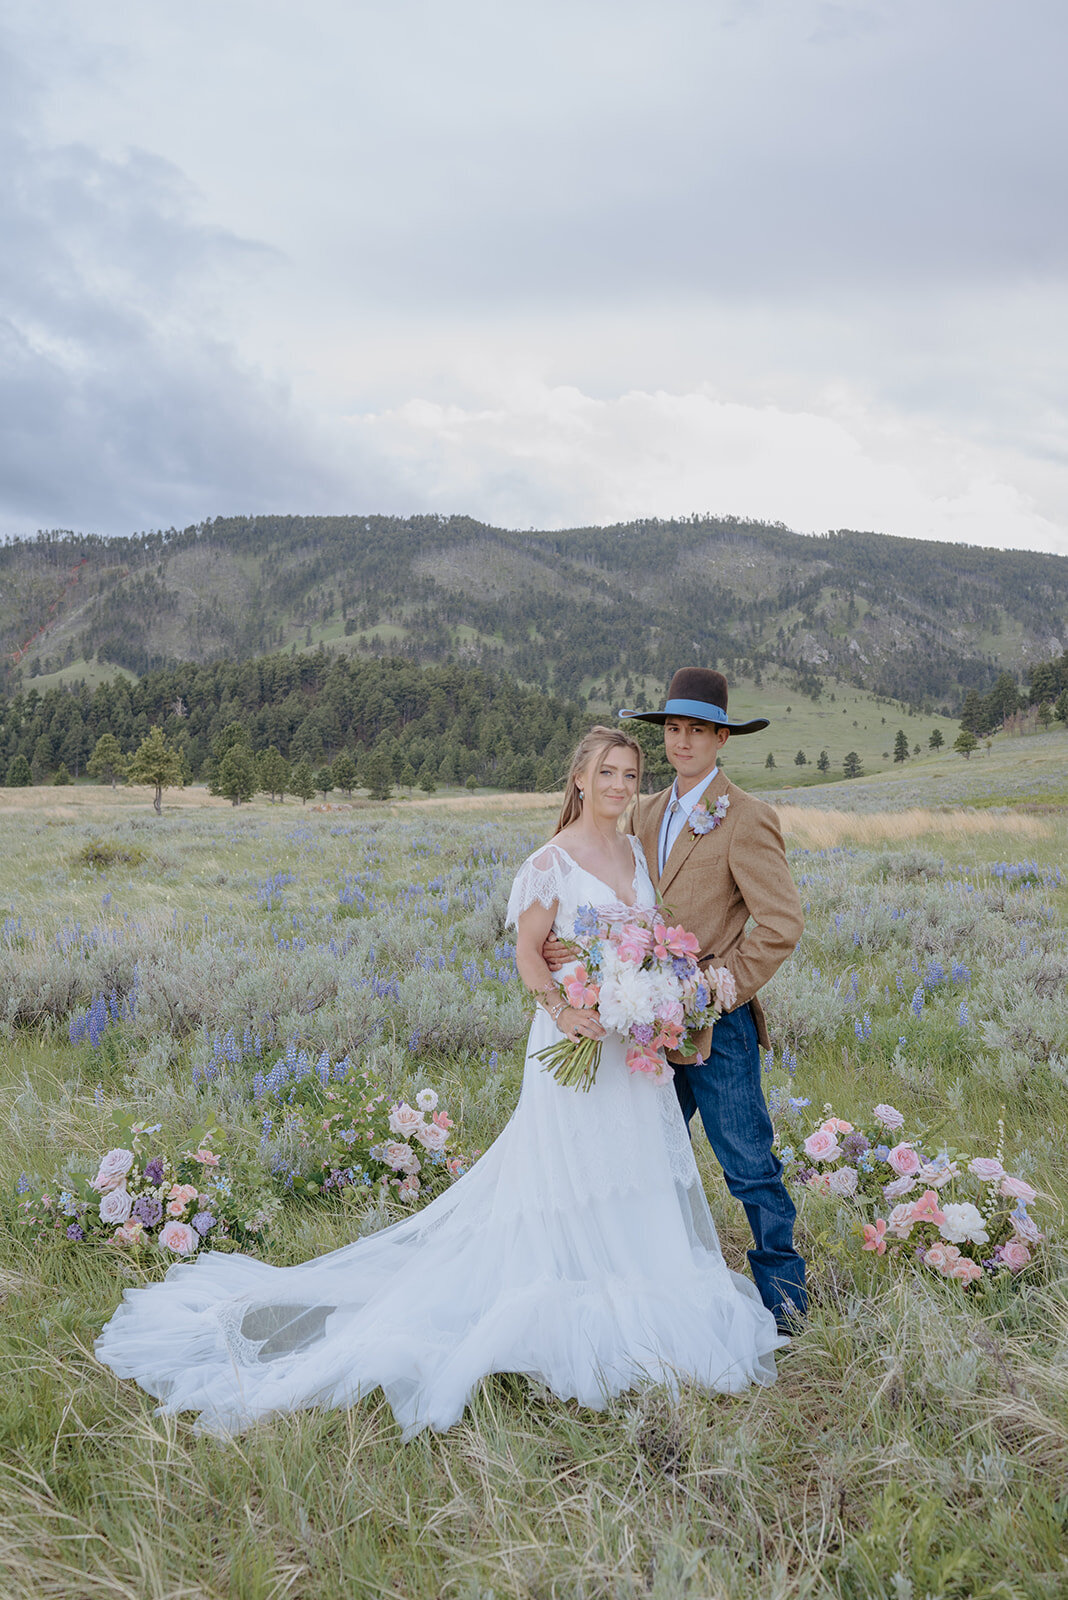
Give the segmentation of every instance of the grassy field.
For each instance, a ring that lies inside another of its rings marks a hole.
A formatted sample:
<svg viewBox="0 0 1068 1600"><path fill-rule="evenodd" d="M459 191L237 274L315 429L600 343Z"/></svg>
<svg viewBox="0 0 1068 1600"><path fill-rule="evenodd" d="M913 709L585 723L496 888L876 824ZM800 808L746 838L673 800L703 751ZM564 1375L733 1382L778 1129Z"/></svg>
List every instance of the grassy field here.
<svg viewBox="0 0 1068 1600"><path fill-rule="evenodd" d="M32 1243L8 1207L0 1233L0 1482L0 1594L12 1600L272 1600L352 1597L661 1600L1062 1596L1068 1589L1068 1301L1064 1248L1055 1241L1044 1269L973 1296L928 1274L877 1270L832 1202L806 1195L798 1232L810 1264L813 1312L772 1388L731 1399L635 1392L595 1415L502 1377L486 1384L457 1428L407 1445L376 1396L349 1411L277 1420L228 1445L194 1435L187 1419L156 1419L150 1399L95 1365L91 1342L128 1284L160 1275L164 1264L114 1248ZM485 1147L508 1118L518 1092L529 1007L510 968L501 913L513 868L553 825L546 797L454 797L323 811L293 803L234 808L197 790L169 794L157 820L144 790L0 791L4 870L0 898L2 1187L11 1195L21 1172L49 1177L74 1151L91 1171L119 1112L162 1124L173 1148L208 1115L222 1119L235 1149L276 1165L248 1084L289 1045L358 1058L394 1094L434 1085L468 1146ZM781 813L808 920L801 947L766 992L774 1046L767 1086L857 1119L885 1100L979 1154L992 1152L1004 1119L1006 1163L1050 1197L1055 1219L1068 1196L1068 883L1068 818L1056 799L1060 747L1054 734L975 757L785 796ZM283 1264L335 1246L382 1220L286 1191L263 1253ZM698 1154L727 1257L742 1270L748 1230L702 1142ZM137 1005L91 1043L71 1043L71 1021L112 991Z"/></svg>

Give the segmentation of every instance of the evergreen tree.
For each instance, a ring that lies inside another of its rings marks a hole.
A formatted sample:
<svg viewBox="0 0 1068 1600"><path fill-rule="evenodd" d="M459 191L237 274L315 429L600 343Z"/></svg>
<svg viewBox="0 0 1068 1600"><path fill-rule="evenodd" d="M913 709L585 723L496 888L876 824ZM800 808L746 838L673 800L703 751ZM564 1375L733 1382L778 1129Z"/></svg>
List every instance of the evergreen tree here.
<svg viewBox="0 0 1068 1600"><path fill-rule="evenodd" d="M807 758L803 750L799 750L795 756L794 763L799 766L804 766L807 762Z"/></svg>
<svg viewBox="0 0 1068 1600"><path fill-rule="evenodd" d="M773 753L769 751L765 763L765 767L768 769L774 769L776 765Z"/></svg>
<svg viewBox="0 0 1068 1600"><path fill-rule="evenodd" d="M819 771L823 773L827 772L830 767L830 759L826 749L822 749L817 760L817 766Z"/></svg>
<svg viewBox="0 0 1068 1600"><path fill-rule="evenodd" d="M910 755L908 739L904 730L899 729L895 737L893 759L895 763L903 763Z"/></svg>
<svg viewBox="0 0 1068 1600"><path fill-rule="evenodd" d="M73 780L66 764L61 762L52 781L53 786L65 786L73 784Z"/></svg>
<svg viewBox="0 0 1068 1600"><path fill-rule="evenodd" d="M89 775L110 783L114 790L119 780L125 778L127 770L127 761L117 740L112 733L108 732L99 736L86 768Z"/></svg>
<svg viewBox="0 0 1068 1600"><path fill-rule="evenodd" d="M260 787L259 774L256 761L249 747L241 743L234 743L216 764L209 790L212 794L230 799L234 806L250 801Z"/></svg>
<svg viewBox="0 0 1068 1600"><path fill-rule="evenodd" d="M928 746L932 751L936 751L942 748L944 740L941 730L937 727L932 730L929 737Z"/></svg>
<svg viewBox="0 0 1068 1600"><path fill-rule="evenodd" d="M361 756L359 771L360 780L373 800L384 800L390 798L392 781L392 766L387 751L380 746L375 746Z"/></svg>
<svg viewBox="0 0 1068 1600"><path fill-rule="evenodd" d="M308 799L313 798L316 791L316 785L310 764L302 759L292 770L290 781L291 792L305 803Z"/></svg>
<svg viewBox="0 0 1068 1600"><path fill-rule="evenodd" d="M418 785L421 791L429 795L436 791L437 785L435 774L429 759L423 763L418 775Z"/></svg>
<svg viewBox="0 0 1068 1600"><path fill-rule="evenodd" d="M357 766L348 752L342 751L334 761L332 770L333 786L351 798L358 776Z"/></svg>
<svg viewBox="0 0 1068 1600"><path fill-rule="evenodd" d="M1056 718L1068 727L1068 688L1059 695L1054 707Z"/></svg>
<svg viewBox="0 0 1068 1600"><path fill-rule="evenodd" d="M271 802L283 800L285 792L289 785L290 776L288 764L276 746L272 744L266 751L262 752L257 761L258 785L260 791L267 794Z"/></svg>
<svg viewBox="0 0 1068 1600"><path fill-rule="evenodd" d="M315 784L317 791L321 793L324 801L335 786L332 768L328 766L322 766L315 776Z"/></svg>
<svg viewBox="0 0 1068 1600"><path fill-rule="evenodd" d="M134 784L146 784L154 787L153 806L158 816L162 814L162 792L164 788L182 784L181 760L177 751L165 741L162 728L155 724L128 762L127 779Z"/></svg>
<svg viewBox="0 0 1068 1600"><path fill-rule="evenodd" d="M855 751L850 751L844 759L843 766L844 775L848 780L862 775L863 768L859 754Z"/></svg>
<svg viewBox="0 0 1068 1600"><path fill-rule="evenodd" d="M9 765L6 782L8 787L21 787L30 786L32 782L32 776L29 762L24 754L18 753Z"/></svg>
<svg viewBox="0 0 1068 1600"><path fill-rule="evenodd" d="M42 733L35 742L30 764L33 784L43 783L53 768L54 757L51 740L48 735Z"/></svg>
<svg viewBox="0 0 1068 1600"><path fill-rule="evenodd" d="M415 787L417 781L416 774L409 761L405 761L402 766L398 779L399 783L410 790Z"/></svg>
<svg viewBox="0 0 1068 1600"><path fill-rule="evenodd" d="M954 750L968 760L971 754L978 746L978 740L970 728L962 727L954 743Z"/></svg>

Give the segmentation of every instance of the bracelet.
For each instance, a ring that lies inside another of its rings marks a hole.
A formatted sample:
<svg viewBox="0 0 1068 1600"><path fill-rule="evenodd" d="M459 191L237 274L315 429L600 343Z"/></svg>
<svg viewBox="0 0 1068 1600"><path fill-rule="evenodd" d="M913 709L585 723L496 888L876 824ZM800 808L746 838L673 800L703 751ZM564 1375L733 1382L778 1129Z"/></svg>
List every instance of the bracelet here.
<svg viewBox="0 0 1068 1600"><path fill-rule="evenodd" d="M535 997L537 1003L541 1005L551 1019L555 1023L562 1014L564 1010L568 1009L568 1003L555 984L551 983L542 990L536 992ZM553 998L557 1002L554 1007Z"/></svg>

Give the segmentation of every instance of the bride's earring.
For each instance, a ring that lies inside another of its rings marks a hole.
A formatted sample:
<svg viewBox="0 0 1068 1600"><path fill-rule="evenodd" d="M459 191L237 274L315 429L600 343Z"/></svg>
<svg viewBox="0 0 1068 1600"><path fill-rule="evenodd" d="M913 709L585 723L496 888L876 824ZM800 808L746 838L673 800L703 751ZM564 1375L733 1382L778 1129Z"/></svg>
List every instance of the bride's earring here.
<svg viewBox="0 0 1068 1600"><path fill-rule="evenodd" d="M578 796L580 800L584 800L584 792L581 788L578 791Z"/></svg>

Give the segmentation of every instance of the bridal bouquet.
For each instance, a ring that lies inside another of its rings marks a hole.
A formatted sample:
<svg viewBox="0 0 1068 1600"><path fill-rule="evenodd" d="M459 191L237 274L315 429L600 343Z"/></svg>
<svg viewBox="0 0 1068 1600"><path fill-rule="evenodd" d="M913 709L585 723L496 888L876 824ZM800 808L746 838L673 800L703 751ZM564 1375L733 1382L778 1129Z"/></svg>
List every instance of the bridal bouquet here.
<svg viewBox="0 0 1068 1600"><path fill-rule="evenodd" d="M994 1274L1018 1274L1029 1264L1046 1239L1030 1211L1041 1195L1025 1180L1003 1167L1003 1132L994 1155L968 1155L945 1145L927 1149L919 1132L905 1129L905 1116L891 1105L875 1105L868 1130L836 1116L831 1105L810 1133L793 1144L776 1132L786 1177L792 1184L868 1210L872 1220L858 1223L857 1234L861 1249L879 1258L900 1255L966 1287ZM776 1107L798 1120L805 1101L794 1100Z"/></svg>
<svg viewBox="0 0 1068 1600"><path fill-rule="evenodd" d="M574 939L564 942L578 957L578 964L561 986L570 1006L596 1009L603 1026L627 1040L626 1060L631 1072L641 1072L663 1085L674 1076L663 1052L670 1050L686 1055L694 1053L696 1038L737 1002L734 978L726 968L702 971L697 962L698 939L680 926L667 926L659 910L619 906L581 906L575 920ZM536 1054L561 1084L585 1090L592 1086L600 1063L601 1041L585 1038L577 1042L562 1040Z"/></svg>

